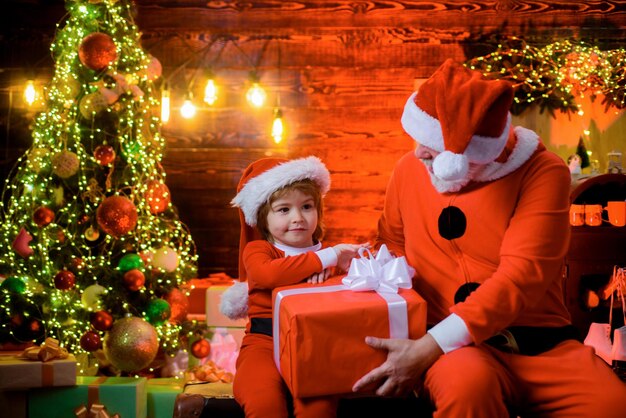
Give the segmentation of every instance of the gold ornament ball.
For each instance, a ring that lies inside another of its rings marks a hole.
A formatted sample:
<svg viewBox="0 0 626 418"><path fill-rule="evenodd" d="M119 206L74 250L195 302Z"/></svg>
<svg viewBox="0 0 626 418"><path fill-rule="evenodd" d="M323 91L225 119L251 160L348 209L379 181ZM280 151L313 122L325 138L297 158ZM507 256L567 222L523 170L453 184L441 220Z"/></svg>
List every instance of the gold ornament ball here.
<svg viewBox="0 0 626 418"><path fill-rule="evenodd" d="M82 116L86 119L91 119L96 114L108 108L108 103L104 95L100 91L96 91L96 92L85 95L80 101L79 105L79 109Z"/></svg>
<svg viewBox="0 0 626 418"><path fill-rule="evenodd" d="M81 296L81 302L83 306L87 309L97 310L99 307L101 302L100 297L106 290L103 286L96 284L86 287Z"/></svg>
<svg viewBox="0 0 626 418"><path fill-rule="evenodd" d="M82 64L91 69L97 71L101 71L105 69L113 62L117 59L117 54L115 42L113 40L109 35L99 32L95 32L86 36L82 41L79 47L79 59Z"/></svg>
<svg viewBox="0 0 626 418"><path fill-rule="evenodd" d="M159 345L157 333L153 326L143 319L136 317L127 317L115 321L104 342L104 353L113 366L122 371L127 372L135 372L146 368L155 358L157 354Z"/></svg>
<svg viewBox="0 0 626 418"><path fill-rule="evenodd" d="M86 240L91 242L96 241L100 237L100 233L98 229L91 226L85 230L84 235Z"/></svg>
<svg viewBox="0 0 626 418"><path fill-rule="evenodd" d="M28 164L34 172L38 173L48 164L49 158L50 150L46 148L33 148L28 154L27 158Z"/></svg>
<svg viewBox="0 0 626 418"><path fill-rule="evenodd" d="M63 150L53 156L51 160L54 174L63 179L66 179L74 175L78 171L79 165L79 160L77 155L71 151Z"/></svg>
<svg viewBox="0 0 626 418"><path fill-rule="evenodd" d="M99 206L96 212L96 219L100 228L108 234L116 238L126 234L135 228L138 217L136 208L132 201L125 197L114 195L106 198Z"/></svg>

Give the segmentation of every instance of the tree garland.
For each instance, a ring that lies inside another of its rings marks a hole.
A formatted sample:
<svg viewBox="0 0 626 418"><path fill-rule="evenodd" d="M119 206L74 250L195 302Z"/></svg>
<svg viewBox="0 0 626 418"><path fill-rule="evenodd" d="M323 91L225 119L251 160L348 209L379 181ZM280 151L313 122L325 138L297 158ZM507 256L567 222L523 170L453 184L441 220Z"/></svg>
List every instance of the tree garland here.
<svg viewBox="0 0 626 418"><path fill-rule="evenodd" d="M499 44L496 51L487 55L471 59L466 64L469 68L480 70L487 78L508 80L515 85L515 97L511 112L517 115L532 105L539 105L541 113L546 110L554 117L555 110L567 113L580 111L576 98L589 95L593 101L598 95L603 95L603 102L607 109L612 106L621 109L626 107L626 50L621 49L602 51L596 46L591 46L582 42L565 40L552 43L543 47L534 47L515 37Z"/></svg>

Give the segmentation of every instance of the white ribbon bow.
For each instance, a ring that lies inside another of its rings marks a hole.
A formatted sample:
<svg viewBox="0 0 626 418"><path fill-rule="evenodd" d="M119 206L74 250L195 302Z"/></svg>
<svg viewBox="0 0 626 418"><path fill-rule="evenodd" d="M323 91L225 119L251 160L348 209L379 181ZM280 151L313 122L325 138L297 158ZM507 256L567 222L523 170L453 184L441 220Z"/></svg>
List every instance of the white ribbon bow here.
<svg viewBox="0 0 626 418"><path fill-rule="evenodd" d="M395 258L391 255L385 244L383 244L374 258L369 249L361 247L358 251L360 257L352 259L348 273L341 281L349 290L356 291L366 291L373 290L378 292L393 293L398 293L399 288L411 289L412 285L411 278L415 274L415 270L409 266L404 256ZM365 252L369 253L369 258L365 257Z"/></svg>

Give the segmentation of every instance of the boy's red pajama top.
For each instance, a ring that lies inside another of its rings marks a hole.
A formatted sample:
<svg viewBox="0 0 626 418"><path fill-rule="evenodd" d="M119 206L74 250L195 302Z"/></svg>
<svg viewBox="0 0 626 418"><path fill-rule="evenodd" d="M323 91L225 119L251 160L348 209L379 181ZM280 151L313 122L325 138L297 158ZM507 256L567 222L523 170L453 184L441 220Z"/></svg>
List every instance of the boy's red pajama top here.
<svg viewBox="0 0 626 418"><path fill-rule="evenodd" d="M233 389L236 400L243 408L247 418L288 418L287 406L288 390L274 363L272 337L266 335L249 333L250 320L237 362L237 370ZM272 290L277 287L300 283L313 274L322 271L323 264L313 251L286 257L285 253L266 241L250 241L243 251L243 263L246 269L249 289L249 303L248 314L249 318L272 318ZM330 397L293 399L294 416L298 418L331 418L336 416L338 399Z"/></svg>

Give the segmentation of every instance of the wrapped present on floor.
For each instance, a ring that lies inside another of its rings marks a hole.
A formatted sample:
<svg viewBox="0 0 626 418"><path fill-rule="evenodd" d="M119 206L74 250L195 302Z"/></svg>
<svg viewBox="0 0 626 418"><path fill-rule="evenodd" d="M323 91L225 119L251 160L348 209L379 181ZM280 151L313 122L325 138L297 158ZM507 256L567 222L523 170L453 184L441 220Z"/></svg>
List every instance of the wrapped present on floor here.
<svg viewBox="0 0 626 418"><path fill-rule="evenodd" d="M245 332L245 328L233 328L217 327L211 329L213 334L210 341L211 347L210 353L208 359L213 362L219 367L235 375L236 363L242 339Z"/></svg>
<svg viewBox="0 0 626 418"><path fill-rule="evenodd" d="M375 258L371 256L353 259L348 275L343 278L334 278L322 285L298 285L278 288L273 292L274 304L273 328L274 332L274 359L293 396L304 397L351 393L353 384L361 377L384 362L387 354L384 350L376 350L365 343L365 336L384 338L418 338L425 334L426 326L426 302L411 287L411 279L414 273L403 257L393 258L383 245Z"/></svg>
<svg viewBox="0 0 626 418"><path fill-rule="evenodd" d="M23 389L53 386L72 386L76 384L77 366L76 359L63 348L58 346L58 341L49 337L42 346L30 346L22 352L0 352L0 389Z"/></svg>
<svg viewBox="0 0 626 418"><path fill-rule="evenodd" d="M188 317L191 319L204 320L208 326L217 327L238 327L242 328L246 326L246 319L232 320L227 317L219 311L219 307L222 294L231 286L235 283L234 279L223 273L219 273L203 279L194 279L190 280L189 311Z"/></svg>
<svg viewBox="0 0 626 418"><path fill-rule="evenodd" d="M147 418L171 418L173 414L175 401L178 394L182 393L184 386L184 380L176 378L153 378L147 380Z"/></svg>
<svg viewBox="0 0 626 418"><path fill-rule="evenodd" d="M218 383L216 382L225 383L232 383L234 379L233 373L227 371L218 366L213 361L209 360L192 367L185 374L185 381L188 383L199 382Z"/></svg>
<svg viewBox="0 0 626 418"><path fill-rule="evenodd" d="M146 378L90 376L78 376L76 380L76 386L60 388L34 389L29 392L28 411L30 418L65 418L70 417L89 418L93 412L99 412L101 417L105 411L112 418L117 414L121 418L147 418L147 399Z"/></svg>

